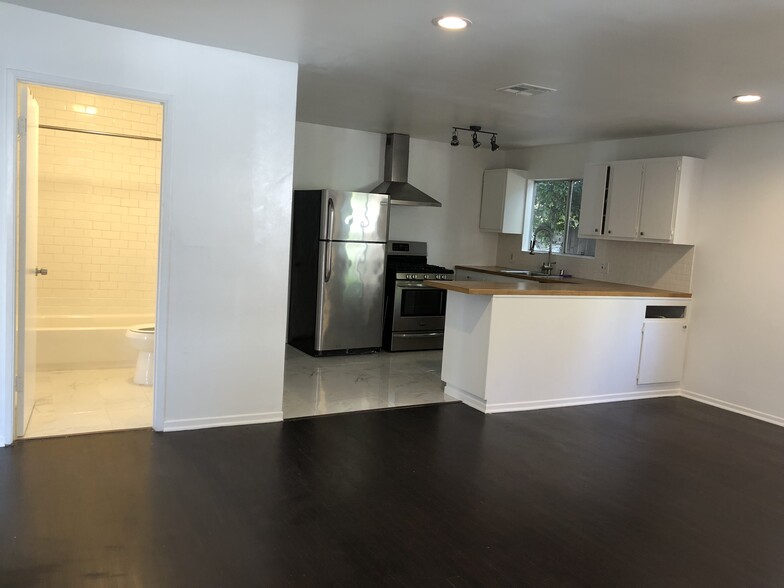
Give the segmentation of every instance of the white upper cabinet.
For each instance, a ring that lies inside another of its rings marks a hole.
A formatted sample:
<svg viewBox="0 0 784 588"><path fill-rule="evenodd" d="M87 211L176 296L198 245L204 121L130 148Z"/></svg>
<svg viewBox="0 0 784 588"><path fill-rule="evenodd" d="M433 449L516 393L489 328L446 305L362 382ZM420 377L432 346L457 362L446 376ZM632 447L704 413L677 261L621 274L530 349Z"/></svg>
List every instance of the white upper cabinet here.
<svg viewBox="0 0 784 588"><path fill-rule="evenodd" d="M601 236L604 219L604 210L606 197L608 164L586 164L583 181L583 185L578 236L586 238L595 238Z"/></svg>
<svg viewBox="0 0 784 588"><path fill-rule="evenodd" d="M499 169L497 170L486 170L484 174L479 228L484 231L514 234L523 234L523 221L527 188L527 172L521 170L507 169Z"/></svg>
<svg viewBox="0 0 784 588"><path fill-rule="evenodd" d="M696 240L696 215L694 211L698 200L701 182L703 160L689 157L675 157L646 160L640 223L639 240L683 244L694 244Z"/></svg>
<svg viewBox="0 0 784 588"><path fill-rule="evenodd" d="M660 240L667 241L671 239L678 186L680 167L680 158L666 158L646 161L644 190L641 202L640 229L639 235L640 239Z"/></svg>
<svg viewBox="0 0 784 588"><path fill-rule="evenodd" d="M702 168L702 160L689 157L669 157L586 165L585 169L583 199L580 221L580 236L608 239L629 240L682 244L694 244L696 237L694 225L696 219L693 211L699 192ZM602 169L604 169L605 184L602 186Z"/></svg>
<svg viewBox="0 0 784 588"><path fill-rule="evenodd" d="M610 164L610 174L608 187L605 235L609 237L623 239L635 239L638 230L639 208L642 190L643 161L629 161L627 162L618 162Z"/></svg>

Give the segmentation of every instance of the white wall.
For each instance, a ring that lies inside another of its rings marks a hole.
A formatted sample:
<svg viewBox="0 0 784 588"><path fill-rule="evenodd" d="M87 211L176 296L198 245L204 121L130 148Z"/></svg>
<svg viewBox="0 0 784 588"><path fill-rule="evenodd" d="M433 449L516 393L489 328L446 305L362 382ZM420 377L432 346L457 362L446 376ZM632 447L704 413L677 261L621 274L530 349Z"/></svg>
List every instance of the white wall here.
<svg viewBox="0 0 784 588"><path fill-rule="evenodd" d="M429 247L429 263L450 266L459 263L490 265L495 264L497 237L494 233L482 233L477 229L481 200L482 174L484 170L505 167L502 152L493 153L488 149L475 150L466 146L453 147L448 144L412 138L410 142L409 182L443 204L441 208L392 206L390 225L390 239L426 241ZM385 135L297 122L294 169L294 187L300 189L371 190L383 180Z"/></svg>
<svg viewBox="0 0 784 588"><path fill-rule="evenodd" d="M3 340L0 354L3 442L10 442L13 332L14 188L14 145L15 91L12 70L27 72L22 77L42 82L55 75L71 86L83 86L132 97L166 97L165 111L161 229L163 272L159 292L159 309L169 318L158 322L157 352L165 355L165 370L155 381L163 386L164 400L156 405L158 420L168 429L281 419L286 298L297 68L295 64L181 42L12 6L0 3L0 148L2 199L0 211L0 285L4 299L0 328Z"/></svg>
<svg viewBox="0 0 784 588"><path fill-rule="evenodd" d="M665 136L524 149L508 155L509 164L536 171L537 177L581 177L584 163L607 160L686 155L704 158L705 163L692 282L693 301L684 387L693 394L726 407L784 424L784 371L780 368L784 349L784 274L780 261L783 246L784 184L781 171L784 160L784 123L778 123ZM616 256L623 257L627 266L646 262L644 257L660 251L677 263L680 258L678 252L670 253L669 245L647 245L656 249L641 253L635 244L613 243ZM609 277L614 278L612 265Z"/></svg>

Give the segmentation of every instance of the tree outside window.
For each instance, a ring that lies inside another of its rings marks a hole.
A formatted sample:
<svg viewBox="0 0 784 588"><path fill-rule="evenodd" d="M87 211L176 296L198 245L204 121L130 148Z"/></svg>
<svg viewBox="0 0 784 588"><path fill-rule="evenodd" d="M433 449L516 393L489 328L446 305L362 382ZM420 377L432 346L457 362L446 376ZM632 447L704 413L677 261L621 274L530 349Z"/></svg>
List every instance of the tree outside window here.
<svg viewBox="0 0 784 588"><path fill-rule="evenodd" d="M553 253L593 256L595 252L595 240L578 237L579 219L583 180L542 180L534 182L533 204L529 220L529 236L542 225L553 231L552 243L548 234L542 230L537 237L535 251L547 251L551 244Z"/></svg>

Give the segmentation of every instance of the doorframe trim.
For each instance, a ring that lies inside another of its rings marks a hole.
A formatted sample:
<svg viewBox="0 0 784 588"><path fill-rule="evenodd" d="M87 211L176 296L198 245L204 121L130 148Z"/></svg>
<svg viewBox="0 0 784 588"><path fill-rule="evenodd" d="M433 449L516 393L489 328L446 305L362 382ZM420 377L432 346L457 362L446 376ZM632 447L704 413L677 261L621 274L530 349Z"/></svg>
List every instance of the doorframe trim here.
<svg viewBox="0 0 784 588"><path fill-rule="evenodd" d="M6 75L5 145L7 156L4 163L8 177L2 189L6 200L0 204L0 231L7 236L0 243L0 262L6 266L2 271L4 281L2 313L0 320L0 375L0 402L4 408L0 429L0 447L12 444L15 439L14 430L15 411L14 382L16 352L15 348L17 232L16 221L18 210L16 195L18 180L16 172L18 160L16 145L17 135L18 83L27 83L58 87L69 90L95 93L129 99L161 103L163 107L163 136L161 154L156 315L155 360L153 390L153 429L160 432L164 429L166 398L166 359L168 348L168 318L170 285L172 225L171 213L173 192L171 171L175 101L173 95L117 86L23 70L8 68Z"/></svg>

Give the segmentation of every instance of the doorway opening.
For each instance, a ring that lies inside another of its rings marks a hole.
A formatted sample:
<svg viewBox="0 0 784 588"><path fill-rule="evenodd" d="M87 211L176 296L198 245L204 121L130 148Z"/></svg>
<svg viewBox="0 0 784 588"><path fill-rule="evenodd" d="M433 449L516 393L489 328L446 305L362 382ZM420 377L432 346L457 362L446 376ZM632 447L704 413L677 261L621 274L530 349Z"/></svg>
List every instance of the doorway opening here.
<svg viewBox="0 0 784 588"><path fill-rule="evenodd" d="M15 414L14 425L16 438L31 438L153 426L153 378L161 180L163 104L35 84L18 83L19 134L17 160L17 256Z"/></svg>

